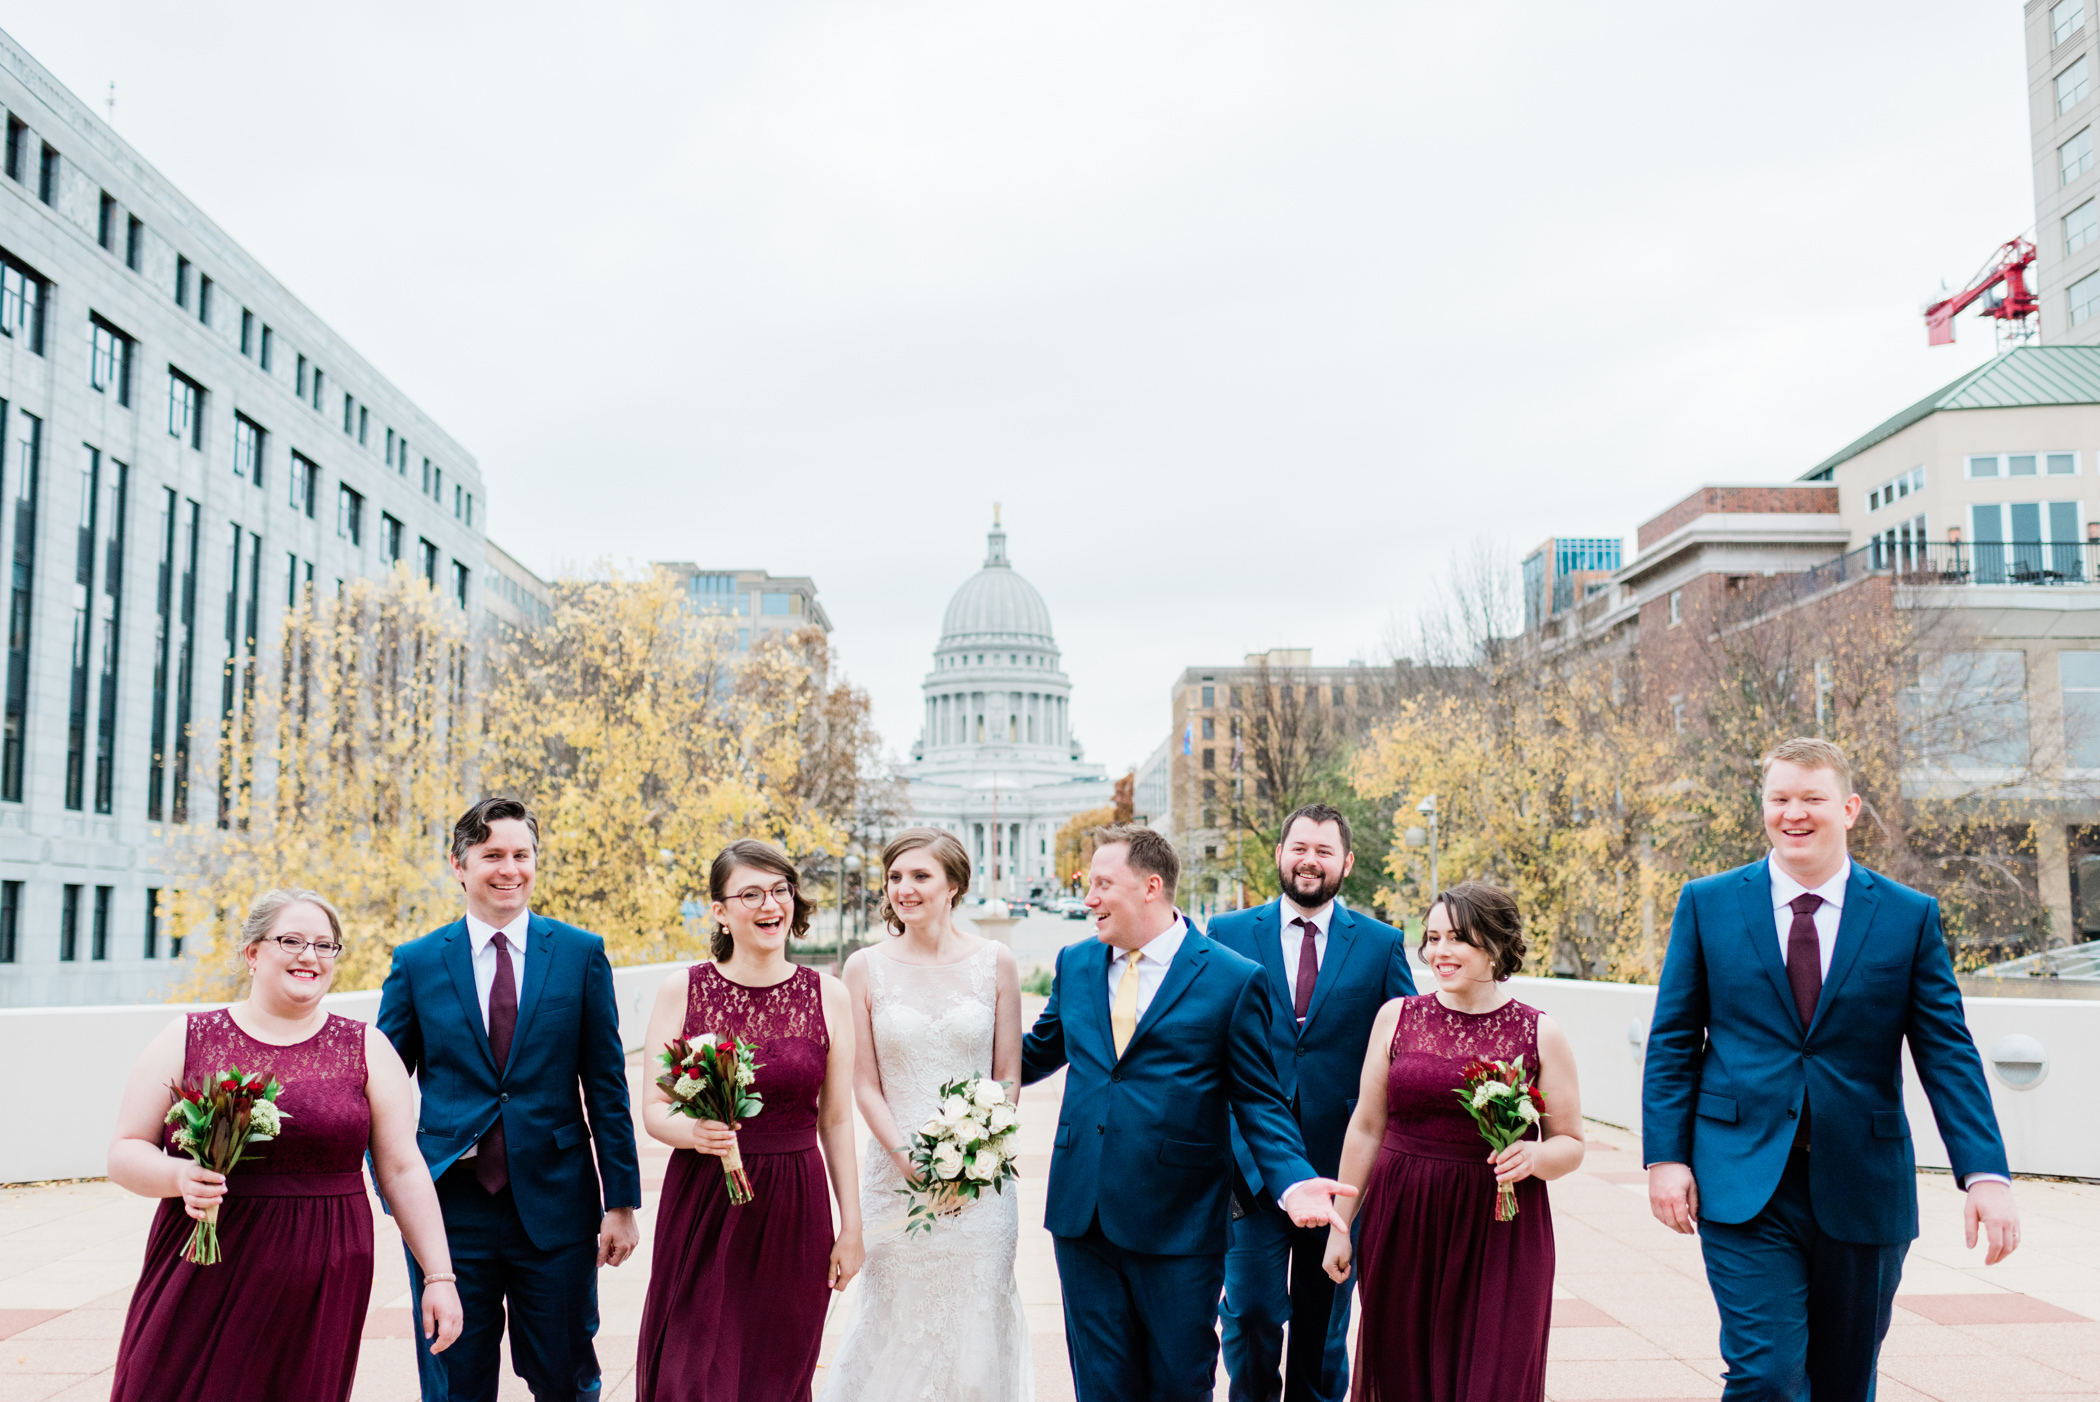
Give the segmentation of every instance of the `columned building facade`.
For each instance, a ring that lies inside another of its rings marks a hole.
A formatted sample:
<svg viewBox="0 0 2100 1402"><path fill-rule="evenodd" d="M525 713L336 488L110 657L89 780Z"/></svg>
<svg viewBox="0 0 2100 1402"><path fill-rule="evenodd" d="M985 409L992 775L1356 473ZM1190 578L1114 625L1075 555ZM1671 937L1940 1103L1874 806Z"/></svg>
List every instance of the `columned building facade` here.
<svg viewBox="0 0 2100 1402"><path fill-rule="evenodd" d="M1049 612L1038 590L1011 568L1006 536L995 518L983 567L957 591L947 606L932 669L923 681L924 718L906 775L916 821L953 832L964 842L974 866L974 896L1019 899L1048 894L1061 883L1054 856L1056 831L1073 815L1109 805L1114 789L1101 766L1087 764L1071 723L1071 683L1062 670Z"/></svg>

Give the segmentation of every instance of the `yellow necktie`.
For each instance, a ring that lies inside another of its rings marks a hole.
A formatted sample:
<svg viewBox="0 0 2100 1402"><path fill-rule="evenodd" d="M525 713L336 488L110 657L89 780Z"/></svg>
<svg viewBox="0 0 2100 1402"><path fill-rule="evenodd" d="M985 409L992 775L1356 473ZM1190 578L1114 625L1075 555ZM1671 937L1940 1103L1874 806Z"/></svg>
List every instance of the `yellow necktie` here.
<svg viewBox="0 0 2100 1402"><path fill-rule="evenodd" d="M1121 1056L1134 1035L1138 1019L1138 1002L1140 979L1138 968L1141 951L1132 949L1125 954L1126 969L1118 986L1111 1012L1112 1035L1117 1056Z"/></svg>

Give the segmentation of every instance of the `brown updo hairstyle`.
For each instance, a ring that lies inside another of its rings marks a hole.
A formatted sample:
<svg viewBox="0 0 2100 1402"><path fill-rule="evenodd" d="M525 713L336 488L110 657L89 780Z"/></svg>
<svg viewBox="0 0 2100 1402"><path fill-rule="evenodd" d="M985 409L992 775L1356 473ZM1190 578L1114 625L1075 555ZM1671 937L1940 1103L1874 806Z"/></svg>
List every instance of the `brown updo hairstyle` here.
<svg viewBox="0 0 2100 1402"><path fill-rule="evenodd" d="M1466 880L1438 894L1430 905L1444 904L1457 939L1489 954L1493 979L1499 982L1508 979L1521 968L1527 948L1522 932L1522 917L1511 894L1485 881Z"/></svg>
<svg viewBox="0 0 2100 1402"><path fill-rule="evenodd" d="M901 832L886 844L881 855L883 893L878 914L893 935L902 935L906 926L890 904L887 894L888 874L895 863L908 853L919 850L929 850L954 889L957 903L970 888L972 864L963 845L949 832L928 827L912 827Z"/></svg>
<svg viewBox="0 0 2100 1402"><path fill-rule="evenodd" d="M769 843L756 839L745 838L733 841L720 852L711 864L709 876L710 901L726 905L732 896L727 884L738 867L758 870L785 878L793 894L789 923L789 938L799 937L808 930L814 910L800 890L798 869L784 853ZM718 922L710 933L710 954L717 963L725 961L734 955L734 941L726 927Z"/></svg>

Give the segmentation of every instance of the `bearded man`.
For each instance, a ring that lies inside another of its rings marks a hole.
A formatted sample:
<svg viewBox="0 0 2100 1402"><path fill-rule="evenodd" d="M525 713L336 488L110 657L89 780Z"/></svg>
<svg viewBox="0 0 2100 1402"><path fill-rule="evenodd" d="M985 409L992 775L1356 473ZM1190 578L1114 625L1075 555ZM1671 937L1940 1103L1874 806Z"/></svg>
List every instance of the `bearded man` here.
<svg viewBox="0 0 2100 1402"><path fill-rule="evenodd" d="M1261 965L1275 1007L1290 1010L1272 1021L1271 1052L1284 1093L1300 1128L1309 1162L1325 1178L1335 1175L1358 1088L1370 1029L1385 1001L1415 993L1401 930L1340 905L1336 898L1354 863L1349 822L1340 811L1323 803L1302 806L1286 820L1275 852L1282 895L1274 902L1214 918L1208 937ZM1341 1402L1348 1394L1347 1340L1352 1280L1337 1286L1322 1269L1325 1232L1295 1225L1273 1201L1282 1184L1265 1185L1236 1124L1231 1141L1238 1175L1220 1318L1232 1402ZM1290 1322L1288 1360L1284 1356L1285 1322Z"/></svg>

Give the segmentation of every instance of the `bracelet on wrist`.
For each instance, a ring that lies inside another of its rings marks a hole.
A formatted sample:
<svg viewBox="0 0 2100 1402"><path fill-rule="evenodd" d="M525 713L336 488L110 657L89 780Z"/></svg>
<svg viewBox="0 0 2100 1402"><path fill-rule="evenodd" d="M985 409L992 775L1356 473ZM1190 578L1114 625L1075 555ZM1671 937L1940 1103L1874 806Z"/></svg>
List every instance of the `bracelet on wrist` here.
<svg viewBox="0 0 2100 1402"><path fill-rule="evenodd" d="M426 1274L424 1278L424 1284L443 1283L457 1283L457 1273L449 1272L440 1273Z"/></svg>

